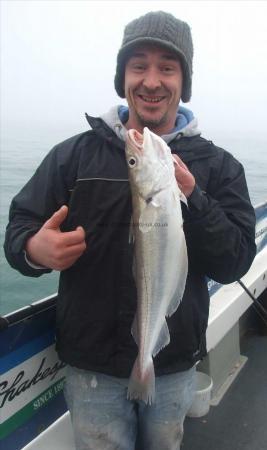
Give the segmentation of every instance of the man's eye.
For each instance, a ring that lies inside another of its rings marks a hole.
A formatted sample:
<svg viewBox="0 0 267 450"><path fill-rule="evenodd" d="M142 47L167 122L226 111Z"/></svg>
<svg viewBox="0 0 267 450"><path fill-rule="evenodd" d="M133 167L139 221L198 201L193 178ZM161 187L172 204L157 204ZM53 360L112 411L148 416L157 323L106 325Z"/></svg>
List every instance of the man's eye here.
<svg viewBox="0 0 267 450"><path fill-rule="evenodd" d="M169 73L173 72L174 68L173 70L173 67L169 66L166 66L162 68L163 72Z"/></svg>
<svg viewBox="0 0 267 450"><path fill-rule="evenodd" d="M135 64L131 67L133 67L133 70L138 71L138 72L141 71L145 70L145 66L141 64Z"/></svg>

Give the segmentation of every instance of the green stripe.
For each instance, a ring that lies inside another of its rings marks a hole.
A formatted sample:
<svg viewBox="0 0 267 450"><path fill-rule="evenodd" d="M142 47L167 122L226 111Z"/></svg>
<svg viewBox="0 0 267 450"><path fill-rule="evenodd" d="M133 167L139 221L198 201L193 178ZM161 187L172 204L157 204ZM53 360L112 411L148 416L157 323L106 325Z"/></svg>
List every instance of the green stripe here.
<svg viewBox="0 0 267 450"><path fill-rule="evenodd" d="M51 400L63 390L65 377L63 377L51 386L46 390L40 394L16 413L0 425L0 439L4 438L11 433L17 428L22 425L26 422L38 411L44 406L48 404Z"/></svg>

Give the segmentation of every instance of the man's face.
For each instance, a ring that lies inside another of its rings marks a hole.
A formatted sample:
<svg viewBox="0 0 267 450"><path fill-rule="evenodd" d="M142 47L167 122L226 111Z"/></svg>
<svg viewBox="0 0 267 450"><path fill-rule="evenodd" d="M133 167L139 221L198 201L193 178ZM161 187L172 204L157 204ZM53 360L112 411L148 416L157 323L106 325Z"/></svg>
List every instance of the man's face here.
<svg viewBox="0 0 267 450"><path fill-rule="evenodd" d="M125 94L129 108L129 119L126 125L128 129L133 127L142 133L144 126L146 126L159 135L167 133L174 127L179 103L181 97L183 77L181 65L175 54L161 47L145 45L136 48L126 65L125 72Z"/></svg>

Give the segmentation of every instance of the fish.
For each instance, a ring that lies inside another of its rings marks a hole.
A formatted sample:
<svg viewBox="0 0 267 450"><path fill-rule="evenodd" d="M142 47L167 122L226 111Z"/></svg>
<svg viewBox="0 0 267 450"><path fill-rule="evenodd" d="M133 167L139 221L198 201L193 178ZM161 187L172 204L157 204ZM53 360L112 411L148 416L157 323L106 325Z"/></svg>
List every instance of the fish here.
<svg viewBox="0 0 267 450"><path fill-rule="evenodd" d="M163 139L145 127L142 134L133 129L127 130L125 150L132 201L132 217L130 227L130 242L133 242L133 271L137 292L137 308L131 331L138 348L138 354L133 366L129 380L127 394L127 398L131 400L141 400L150 405L155 401L155 373L153 359L170 341L170 336L166 318L172 316L177 309L183 297L188 271L188 262L187 249L183 226L181 202L187 203L186 198L179 188L175 177L174 160L169 147Z"/></svg>

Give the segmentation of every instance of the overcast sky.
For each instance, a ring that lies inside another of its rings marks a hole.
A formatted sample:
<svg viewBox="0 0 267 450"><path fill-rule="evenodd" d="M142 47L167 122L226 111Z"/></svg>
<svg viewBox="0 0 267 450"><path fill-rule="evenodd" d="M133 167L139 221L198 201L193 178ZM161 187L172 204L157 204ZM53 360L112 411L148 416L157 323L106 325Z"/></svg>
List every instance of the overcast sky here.
<svg viewBox="0 0 267 450"><path fill-rule="evenodd" d="M29 135L44 128L51 132L57 130L64 138L88 128L83 117L85 111L92 115L98 115L106 111L112 106L124 102L116 95L113 84L117 52L121 43L124 26L131 20L151 10L163 9L188 22L191 27L194 42L193 89L192 101L187 105L199 120L199 126L208 138L215 130L223 133L255 133L266 137L267 71L267 2L263 1L138 1L9 1L1 0L1 101L2 131L6 136L22 128Z"/></svg>

